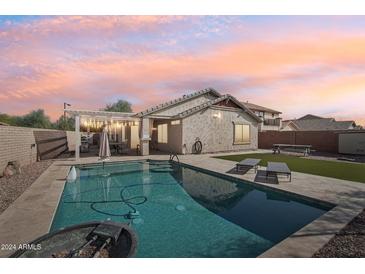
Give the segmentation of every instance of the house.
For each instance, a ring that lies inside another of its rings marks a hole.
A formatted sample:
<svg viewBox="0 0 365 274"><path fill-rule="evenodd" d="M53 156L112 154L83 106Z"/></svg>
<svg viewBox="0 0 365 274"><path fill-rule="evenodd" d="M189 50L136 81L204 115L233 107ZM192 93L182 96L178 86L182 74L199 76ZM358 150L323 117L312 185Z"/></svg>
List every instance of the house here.
<svg viewBox="0 0 365 274"><path fill-rule="evenodd" d="M259 117L260 117L262 121L259 126L259 131L275 130L279 131L282 126L281 123L281 119L280 114L282 114L281 112L266 107L251 103L247 102L243 102L241 103L253 112Z"/></svg>
<svg viewBox="0 0 365 274"><path fill-rule="evenodd" d="M333 118L326 118L310 114L308 114L298 119L288 120L282 121L281 131L319 131L352 130L361 129L361 127L357 126L354 121L337 121Z"/></svg>
<svg viewBox="0 0 365 274"><path fill-rule="evenodd" d="M208 88L150 108L135 115L150 126L149 135L146 129L143 134L145 139L150 138L150 148L160 151L188 154L195 152L194 144L199 140L202 145L202 153L210 153L228 151L234 151L252 149L257 149L258 143L258 127L262 120L258 117L248 108L231 95L222 95L212 88Z"/></svg>
<svg viewBox="0 0 365 274"><path fill-rule="evenodd" d="M75 117L75 137L76 147L80 147L80 125L89 130L89 127L96 128L106 125L112 141L118 143L123 143L131 150L136 150L142 155L149 155L151 150L169 153L188 154L199 152L204 153L224 152L257 149L259 125L263 122L253 111L229 94L222 95L211 87L152 107L138 113L129 113L66 109L65 112ZM77 148L75 154L76 160L81 156Z"/></svg>

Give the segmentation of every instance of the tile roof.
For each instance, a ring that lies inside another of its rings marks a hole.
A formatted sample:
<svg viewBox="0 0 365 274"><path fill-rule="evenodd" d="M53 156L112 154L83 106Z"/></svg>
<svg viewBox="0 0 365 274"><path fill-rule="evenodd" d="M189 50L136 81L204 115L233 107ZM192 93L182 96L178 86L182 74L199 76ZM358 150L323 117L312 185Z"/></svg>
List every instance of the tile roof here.
<svg viewBox="0 0 365 274"><path fill-rule="evenodd" d="M297 120L301 120L314 119L325 119L325 118L318 116L310 114L306 114L308 115L304 115L304 116L297 119Z"/></svg>
<svg viewBox="0 0 365 274"><path fill-rule="evenodd" d="M296 129L294 130L299 130L298 126L291 120L286 120L288 121L282 121L281 129L285 128L286 126L290 125Z"/></svg>
<svg viewBox="0 0 365 274"><path fill-rule="evenodd" d="M288 120L293 122L298 128L298 130L303 131L312 131L331 130L346 130L351 129L356 126L354 121L336 121L335 119L331 118L319 118L311 119L307 118L303 119L302 118L294 120ZM287 122L289 121L285 121L283 122Z"/></svg>
<svg viewBox="0 0 365 274"><path fill-rule="evenodd" d="M257 116L248 108L240 102L234 97L230 95L226 94L214 100L209 101L182 112L173 117L177 119L186 117L200 111L216 104L220 102L229 99L227 100L231 100L234 102L239 106L247 113L260 123L261 119Z"/></svg>
<svg viewBox="0 0 365 274"><path fill-rule="evenodd" d="M183 118L197 112L215 104L222 101L229 98L227 95L224 95L214 100L211 100L202 104L198 106L193 107L174 116L176 118Z"/></svg>
<svg viewBox="0 0 365 274"><path fill-rule="evenodd" d="M234 102L257 121L261 122L261 119L254 114L250 109L240 102L234 97L230 95L222 95L213 88L208 88L203 90L202 90L189 94L168 102L160 104L140 112L135 115L138 117L142 117L153 113L162 110L172 107L180 103L187 101L204 94L211 93L218 97L217 98L206 102L199 105L191 108L169 118L180 119L195 113L218 103L224 100L230 99Z"/></svg>
<svg viewBox="0 0 365 274"><path fill-rule="evenodd" d="M240 102L244 105L251 110L261 111L266 112L278 114L281 114L281 112L275 110L262 106L251 103L245 102Z"/></svg>
<svg viewBox="0 0 365 274"><path fill-rule="evenodd" d="M155 112L158 111L168 108L180 103L187 101L204 94L211 93L219 97L222 95L215 90L216 89L211 88L207 88L190 94L184 95L181 97L174 100L169 101L155 106L147 109L138 113L137 114L138 118Z"/></svg>

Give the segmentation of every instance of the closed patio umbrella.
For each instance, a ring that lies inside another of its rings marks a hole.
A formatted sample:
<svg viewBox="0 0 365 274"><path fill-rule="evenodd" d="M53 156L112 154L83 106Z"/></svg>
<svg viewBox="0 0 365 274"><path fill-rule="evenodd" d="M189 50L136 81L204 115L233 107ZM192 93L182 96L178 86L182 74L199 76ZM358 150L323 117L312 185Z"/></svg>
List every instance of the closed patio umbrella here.
<svg viewBox="0 0 365 274"><path fill-rule="evenodd" d="M99 156L101 160L104 160L110 157L111 156L109 144L108 135L106 127L104 127L101 135L100 140Z"/></svg>

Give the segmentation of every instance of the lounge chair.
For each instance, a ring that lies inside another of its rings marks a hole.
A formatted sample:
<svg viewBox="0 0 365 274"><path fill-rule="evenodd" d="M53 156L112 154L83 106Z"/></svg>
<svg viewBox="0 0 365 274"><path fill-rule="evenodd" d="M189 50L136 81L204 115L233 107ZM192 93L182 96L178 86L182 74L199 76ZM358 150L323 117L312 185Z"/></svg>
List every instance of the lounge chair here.
<svg viewBox="0 0 365 274"><path fill-rule="evenodd" d="M256 169L255 170L255 172L257 172L258 166L259 162L260 164L261 159L249 158L247 158L243 160L236 164L236 170L239 171L239 168L242 167L248 168L248 170L247 171L252 168Z"/></svg>
<svg viewBox="0 0 365 274"><path fill-rule="evenodd" d="M287 175L285 176L289 177L289 182L291 182L291 172L286 163L280 162L268 162L268 164L266 170L266 177L267 177L272 174L278 176L276 175L282 174Z"/></svg>

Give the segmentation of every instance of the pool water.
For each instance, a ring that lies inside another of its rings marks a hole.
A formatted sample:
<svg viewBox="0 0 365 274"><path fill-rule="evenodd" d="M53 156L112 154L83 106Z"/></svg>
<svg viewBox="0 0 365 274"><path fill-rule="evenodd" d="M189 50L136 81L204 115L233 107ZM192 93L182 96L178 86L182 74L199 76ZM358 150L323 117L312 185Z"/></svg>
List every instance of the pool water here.
<svg viewBox="0 0 365 274"><path fill-rule="evenodd" d="M52 225L51 231L83 222L98 220L111 220L119 222L130 223L137 233L138 241L136 257L256 257L329 210L331 206L311 202L286 193L279 192L240 180L232 179L209 172L204 172L188 166L164 161L131 161L119 163L108 163L104 167L100 164L77 167L78 179L74 182L66 182Z"/></svg>

